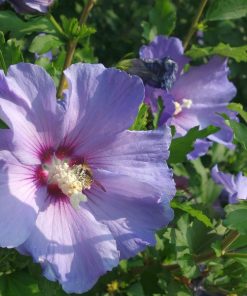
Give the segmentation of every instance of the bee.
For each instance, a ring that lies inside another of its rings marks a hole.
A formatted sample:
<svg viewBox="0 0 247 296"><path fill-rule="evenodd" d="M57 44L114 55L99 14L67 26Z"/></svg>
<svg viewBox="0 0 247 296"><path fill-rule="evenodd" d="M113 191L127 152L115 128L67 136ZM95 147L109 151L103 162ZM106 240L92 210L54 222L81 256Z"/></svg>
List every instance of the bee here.
<svg viewBox="0 0 247 296"><path fill-rule="evenodd" d="M78 167L78 172L82 177L83 175L85 186L86 189L90 189L93 183L103 191L106 192L106 190L102 184L100 182L93 178L93 174L92 171L88 165L84 162Z"/></svg>

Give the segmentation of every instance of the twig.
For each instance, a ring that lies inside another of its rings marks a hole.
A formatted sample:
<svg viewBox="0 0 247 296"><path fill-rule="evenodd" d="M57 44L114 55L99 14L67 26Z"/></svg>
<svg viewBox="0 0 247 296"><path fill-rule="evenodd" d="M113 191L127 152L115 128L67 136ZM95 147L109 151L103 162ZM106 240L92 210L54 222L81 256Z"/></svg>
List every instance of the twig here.
<svg viewBox="0 0 247 296"><path fill-rule="evenodd" d="M69 67L72 64L73 58L76 48L78 41L79 40L75 39L69 41L67 49L67 52L64 64L63 69L60 80L57 92L57 96L59 99L62 95L66 79L63 71ZM83 11L79 20L79 24L82 26L86 21L90 12L92 9L96 1L94 0L88 0L87 4L86 5L83 10Z"/></svg>
<svg viewBox="0 0 247 296"><path fill-rule="evenodd" d="M195 32L197 28L197 26L201 17L208 0L201 0L201 2L198 10L197 13L194 18L191 26L185 38L183 43L184 49L185 50L186 50L192 37Z"/></svg>

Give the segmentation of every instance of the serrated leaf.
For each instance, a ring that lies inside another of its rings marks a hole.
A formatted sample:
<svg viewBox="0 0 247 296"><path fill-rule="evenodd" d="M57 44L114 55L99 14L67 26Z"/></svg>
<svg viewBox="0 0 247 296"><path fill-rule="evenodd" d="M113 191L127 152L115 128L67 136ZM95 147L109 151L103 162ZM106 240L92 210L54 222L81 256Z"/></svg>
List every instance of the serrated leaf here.
<svg viewBox="0 0 247 296"><path fill-rule="evenodd" d="M81 27L79 37L81 39L83 39L95 33L96 31L96 29L92 27L86 26L88 25L83 24Z"/></svg>
<svg viewBox="0 0 247 296"><path fill-rule="evenodd" d="M237 47L232 47L228 44L223 43L219 43L217 46L213 47L205 47L203 48L193 45L190 50L186 51L186 55L194 59L202 58L207 56L218 55L225 57L231 58L235 60L237 61L235 62L246 62L247 60L247 45L245 45Z"/></svg>
<svg viewBox="0 0 247 296"><path fill-rule="evenodd" d="M246 123L247 123L247 113L245 110L244 112L243 106L239 103L231 103L228 105L228 109L229 109L236 112L243 118Z"/></svg>
<svg viewBox="0 0 247 296"><path fill-rule="evenodd" d="M42 54L46 53L55 48L57 48L63 44L63 43L57 36L45 34L43 35L39 35L34 38L29 48L29 51L33 53Z"/></svg>
<svg viewBox="0 0 247 296"><path fill-rule="evenodd" d="M198 276L199 275L199 271L198 267L195 263L193 256L190 254L184 254L184 255L178 258L177 257L177 261L179 265L182 270L183 274L186 275L187 278L194 278Z"/></svg>
<svg viewBox="0 0 247 296"><path fill-rule="evenodd" d="M16 39L9 39L6 44L4 38L2 31L1 34L0 40L1 38L0 46L0 68L4 70L5 74L6 73L9 66L15 64L20 63L18 62L23 62L24 59L23 58L21 48L19 44Z"/></svg>
<svg viewBox="0 0 247 296"><path fill-rule="evenodd" d="M171 201L171 206L172 208L176 208L181 210L187 213L191 216L195 218L201 222L206 226L212 228L214 227L212 223L208 217L201 211L197 209L196 209L189 205L184 203L180 203L174 200Z"/></svg>
<svg viewBox="0 0 247 296"><path fill-rule="evenodd" d="M146 104L142 104L139 109L139 111L134 123L131 127L130 130L137 130L137 131L141 130L145 130L147 129L146 125L147 127L148 111L148 106Z"/></svg>
<svg viewBox="0 0 247 296"><path fill-rule="evenodd" d="M208 21L221 20L236 19L247 16L247 1L245 0L215 0L213 1L212 1L206 14L206 20Z"/></svg>
<svg viewBox="0 0 247 296"><path fill-rule="evenodd" d="M170 148L170 156L168 162L171 163L178 163L182 162L186 160L186 155L193 150L195 141L198 139L206 138L206 137L219 131L219 127L209 126L205 129L199 130L199 126L197 126L189 130L185 136L173 139Z"/></svg>
<svg viewBox="0 0 247 296"><path fill-rule="evenodd" d="M77 18L74 18L76 17L70 19L63 15L59 18L61 18L62 24L63 29L65 33L68 37L73 39L74 38L84 39L85 38L96 32L96 29L92 27L90 27L85 24L82 24L82 26Z"/></svg>

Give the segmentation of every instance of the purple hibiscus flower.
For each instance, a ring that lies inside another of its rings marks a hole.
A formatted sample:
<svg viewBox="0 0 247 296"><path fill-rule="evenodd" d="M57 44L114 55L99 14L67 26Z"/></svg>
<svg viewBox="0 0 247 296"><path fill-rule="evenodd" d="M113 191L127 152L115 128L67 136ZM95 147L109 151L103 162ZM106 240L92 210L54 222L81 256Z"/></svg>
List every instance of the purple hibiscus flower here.
<svg viewBox="0 0 247 296"><path fill-rule="evenodd" d="M216 184L223 186L229 197L229 203L234 203L238 202L239 199L247 200L247 177L243 176L241 172L236 176L232 175L228 173L224 173L218 170L218 165L214 166L211 172L211 175Z"/></svg>
<svg viewBox="0 0 247 296"><path fill-rule="evenodd" d="M32 13L37 12L46 13L49 7L51 6L54 1L55 0L8 0L8 1L14 8L17 12L22 13ZM4 2L5 2L5 0L1 0L0 4Z"/></svg>
<svg viewBox="0 0 247 296"><path fill-rule="evenodd" d="M196 142L195 149L189 156L189 158L195 158L206 153L211 144L211 140L225 145L230 148L235 147L232 143L233 135L232 130L225 124L224 119L217 113L226 113L230 118L235 118L235 114L227 109L228 102L232 100L236 93L236 89L232 83L227 79L228 70L226 58L214 57L206 64L195 67L190 67L189 72L183 73L183 69L188 60L184 55L183 47L181 42L178 38L170 37L158 36L147 46L142 46L140 50L140 58L143 60L152 60L163 59L168 57L177 63L176 81L169 91L159 88L155 88L150 85L146 84L145 102L150 105L153 111L157 112L157 101L158 97L162 98L165 108L159 123L160 126L168 122L176 127L177 132L176 136L182 136L186 134L188 130L196 126L200 126L200 128L204 128L210 125L214 125L220 127L220 131L208 137L208 140L199 140Z"/></svg>
<svg viewBox="0 0 247 296"><path fill-rule="evenodd" d="M2 71L0 79L0 118L6 122L10 129L0 131L0 166L0 246L5 247L17 247L21 253L32 255L35 261L42 265L45 276L51 280L58 280L65 291L81 293L90 289L100 276L117 265L120 259L128 258L143 250L146 246L155 244L155 230L167 225L174 215L168 203L175 193L175 188L172 174L165 161L168 157L168 149L171 136L168 127L163 131L128 131L136 116L144 95L144 89L141 79L115 69L106 69L103 65L75 64L65 71L69 87L65 94L63 104L57 103L55 86L49 75L41 67L23 63L10 67L6 77Z"/></svg>

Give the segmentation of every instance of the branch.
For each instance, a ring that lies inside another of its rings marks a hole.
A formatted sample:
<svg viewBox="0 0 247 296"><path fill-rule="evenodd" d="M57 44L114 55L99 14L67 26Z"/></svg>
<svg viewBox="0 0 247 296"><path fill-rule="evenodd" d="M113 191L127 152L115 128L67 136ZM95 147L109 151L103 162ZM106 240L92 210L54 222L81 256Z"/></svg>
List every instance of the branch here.
<svg viewBox="0 0 247 296"><path fill-rule="evenodd" d="M64 74L64 70L68 68L72 63L78 40L75 39L68 42L67 51L67 52L64 64L63 69L60 80L57 92L57 98L61 98L65 83L66 79ZM87 4L86 5L83 10L83 11L79 20L79 23L81 26L86 23L88 16L94 5L96 1L97 0L88 0Z"/></svg>
<svg viewBox="0 0 247 296"><path fill-rule="evenodd" d="M197 12L197 13L194 18L191 26L185 38L183 43L184 49L185 50L186 50L192 37L195 32L197 28L198 24L203 12L208 0L201 0L201 3Z"/></svg>

